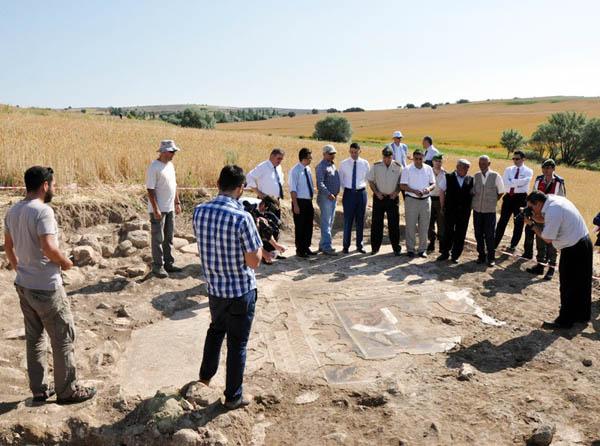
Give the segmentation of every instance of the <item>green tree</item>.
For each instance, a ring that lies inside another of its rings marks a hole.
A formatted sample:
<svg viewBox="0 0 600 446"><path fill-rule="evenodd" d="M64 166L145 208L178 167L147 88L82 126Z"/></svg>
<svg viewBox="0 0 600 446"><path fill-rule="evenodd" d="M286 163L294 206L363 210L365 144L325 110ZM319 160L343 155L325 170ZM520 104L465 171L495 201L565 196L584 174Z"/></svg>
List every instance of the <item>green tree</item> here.
<svg viewBox="0 0 600 446"><path fill-rule="evenodd" d="M319 113L319 110L315 108L313 108L311 112L311 113L315 115Z"/></svg>
<svg viewBox="0 0 600 446"><path fill-rule="evenodd" d="M287 116L291 118L295 117L296 115L297 114L293 111L289 111L291 112L288 112Z"/></svg>
<svg viewBox="0 0 600 446"><path fill-rule="evenodd" d="M405 108L408 109L414 109L417 107L413 104L411 103L407 103L409 104L406 104Z"/></svg>
<svg viewBox="0 0 600 446"><path fill-rule="evenodd" d="M503 130L500 140L500 144L507 150L507 158L515 151L520 149L525 143L525 139L518 130L514 129Z"/></svg>
<svg viewBox="0 0 600 446"><path fill-rule="evenodd" d="M556 160L560 154L560 161L568 165L575 165L584 159L584 152L582 149L582 134L586 124L586 119L584 115L576 112L561 112L550 115L547 123L541 124L533 134L530 141L535 148L542 154L547 153Z"/></svg>
<svg viewBox="0 0 600 446"><path fill-rule="evenodd" d="M593 163L600 161L600 119L596 118L588 120L582 132L581 143L583 155L586 161Z"/></svg>
<svg viewBox="0 0 600 446"><path fill-rule="evenodd" d="M350 140L352 133L352 129L348 120L341 116L330 116L318 121L315 125L315 129L312 137L319 140L325 140L337 142L347 142Z"/></svg>

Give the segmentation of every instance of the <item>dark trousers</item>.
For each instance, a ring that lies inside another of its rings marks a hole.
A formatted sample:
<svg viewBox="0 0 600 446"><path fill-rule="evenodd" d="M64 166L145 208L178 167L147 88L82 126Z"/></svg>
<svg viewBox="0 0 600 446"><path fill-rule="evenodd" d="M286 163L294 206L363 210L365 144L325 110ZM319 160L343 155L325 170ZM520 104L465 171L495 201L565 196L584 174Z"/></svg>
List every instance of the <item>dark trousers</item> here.
<svg viewBox="0 0 600 446"><path fill-rule="evenodd" d="M163 212L159 221L154 216L154 214L150 214L151 228L151 242L153 261L153 269L159 269L164 265L168 266L173 265L174 259L172 255L174 231L175 227L174 219L175 213L171 211L172 212Z"/></svg>
<svg viewBox="0 0 600 446"><path fill-rule="evenodd" d="M439 197L431 197L431 214L428 232L428 239L430 245L434 246L436 239L436 237L439 242L440 253L442 251L442 247L445 234L445 224L444 222L445 218L443 210L440 203ZM437 225L437 234L435 228Z"/></svg>
<svg viewBox="0 0 600 446"><path fill-rule="evenodd" d="M363 237L364 225L367 202L367 193L365 189L358 190L354 190L346 188L344 191L342 200L344 217L343 246L344 249L349 249L351 241L351 238L353 223L356 227L356 246L359 250L363 248Z"/></svg>
<svg viewBox="0 0 600 446"><path fill-rule="evenodd" d="M372 251L377 252L380 248L383 237L383 232L384 216L387 216L389 237L393 250L396 252L401 250L399 232L399 197L394 200L387 197L380 200L375 196L373 196L373 204L371 230L371 243Z"/></svg>
<svg viewBox="0 0 600 446"><path fill-rule="evenodd" d="M293 213L296 253L301 254L305 254L309 251L312 239L313 231L314 210L312 199L297 199L299 210L299 214Z"/></svg>
<svg viewBox="0 0 600 446"><path fill-rule="evenodd" d="M255 289L237 298L222 298L209 295L209 305L211 317L211 323L207 332L200 374L200 380L209 380L216 374L219 364L221 347L226 334L227 337L226 385L225 394L226 402L234 402L242 396L242 388L246 357L246 350L254 315L257 296L257 290Z"/></svg>
<svg viewBox="0 0 600 446"><path fill-rule="evenodd" d="M471 208L463 209L451 209L447 208L444 216L445 230L444 237L442 241L440 250L443 255L450 255L454 259L458 259L463 251L471 212Z"/></svg>
<svg viewBox="0 0 600 446"><path fill-rule="evenodd" d="M556 266L557 256L557 249L551 244L546 243L544 240L536 236L530 226L525 226L524 254L533 255L533 245L534 239L536 246L536 259L538 263L546 263L552 266ZM543 228L543 224L539 226Z"/></svg>
<svg viewBox="0 0 600 446"><path fill-rule="evenodd" d="M514 226L513 233L510 244L511 247L516 247L519 243L522 235L524 224L523 218L518 218L520 213L520 208L525 207L527 204L526 200L527 194L523 193L515 194L511 196L508 193L504 195L501 209L500 218L498 221L495 233L495 247L497 248L501 242L507 225L512 215L514 219Z"/></svg>
<svg viewBox="0 0 600 446"><path fill-rule="evenodd" d="M482 213L473 211L474 224L474 228L477 245L477 249L480 259L486 259L489 261L495 261L494 231L496 224L496 213Z"/></svg>
<svg viewBox="0 0 600 446"><path fill-rule="evenodd" d="M588 235L571 247L562 249L559 263L560 285L560 294L561 306L559 316L560 323L579 322L589 321L591 314L592 277L593 261L593 247Z"/></svg>

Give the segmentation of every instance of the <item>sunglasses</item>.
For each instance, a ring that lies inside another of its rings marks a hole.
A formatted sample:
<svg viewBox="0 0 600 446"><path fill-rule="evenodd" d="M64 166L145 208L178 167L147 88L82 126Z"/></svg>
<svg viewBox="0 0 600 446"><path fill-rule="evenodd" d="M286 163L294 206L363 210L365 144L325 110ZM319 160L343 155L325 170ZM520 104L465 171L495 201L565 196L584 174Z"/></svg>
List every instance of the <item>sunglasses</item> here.
<svg viewBox="0 0 600 446"><path fill-rule="evenodd" d="M511 159L514 161L517 161L522 159L523 158L515 157Z"/></svg>

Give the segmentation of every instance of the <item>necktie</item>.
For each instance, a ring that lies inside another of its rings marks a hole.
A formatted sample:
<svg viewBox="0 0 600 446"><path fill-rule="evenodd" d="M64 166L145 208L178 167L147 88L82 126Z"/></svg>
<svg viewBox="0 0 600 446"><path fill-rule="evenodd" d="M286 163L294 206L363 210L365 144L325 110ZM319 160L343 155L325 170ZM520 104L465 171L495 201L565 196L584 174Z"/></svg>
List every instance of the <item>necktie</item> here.
<svg viewBox="0 0 600 446"><path fill-rule="evenodd" d="M518 167L515 174L514 179L518 179L520 170L520 167ZM509 192L509 195L514 195L515 188L513 187L512 186Z"/></svg>
<svg viewBox="0 0 600 446"><path fill-rule="evenodd" d="M310 173L309 173L307 168L305 168L304 171L304 173L309 191L310 197L312 200L314 193L314 191L312 183L310 176Z"/></svg>
<svg viewBox="0 0 600 446"><path fill-rule="evenodd" d="M276 168L274 165L275 176L277 180L279 189L279 198L282 199L283 199L284 195L283 194L283 188Z"/></svg>
<svg viewBox="0 0 600 446"><path fill-rule="evenodd" d="M353 191L356 190L356 185L357 167L357 162L355 159L353 163L352 178L352 189Z"/></svg>

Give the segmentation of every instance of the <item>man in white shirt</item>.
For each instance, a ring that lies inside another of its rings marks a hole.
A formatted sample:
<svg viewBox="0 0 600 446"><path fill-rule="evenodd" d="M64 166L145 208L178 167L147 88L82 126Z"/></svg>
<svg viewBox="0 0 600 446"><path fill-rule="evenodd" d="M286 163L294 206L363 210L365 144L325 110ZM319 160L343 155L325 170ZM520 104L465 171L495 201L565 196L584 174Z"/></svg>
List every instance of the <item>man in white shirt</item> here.
<svg viewBox="0 0 600 446"><path fill-rule="evenodd" d="M351 241L351 235L354 222L356 226L356 247L358 252L366 253L363 247L363 237L364 223L367 203L366 178L370 168L368 161L359 157L361 149L358 143L351 143L349 151L350 157L342 161L339 168L339 172L341 185L344 191L342 200L344 217L343 246L343 253L348 253Z"/></svg>
<svg viewBox="0 0 600 446"><path fill-rule="evenodd" d="M424 163L430 166L433 167L433 158L440 153L438 149L433 146L433 142L431 136L425 136L423 139L422 144L424 151Z"/></svg>
<svg viewBox="0 0 600 446"><path fill-rule="evenodd" d="M553 323L544 322L543 327L552 329L563 328L570 328L576 323L587 323L591 316L591 305L593 258L593 248L585 221L573 203L566 198L556 195L548 195L540 191L533 191L527 198L527 203L533 214L532 218L527 217L525 221L535 233L547 243L551 243L555 248L561 250L559 265L560 289L561 305L559 315ZM543 224L543 230L534 223Z"/></svg>
<svg viewBox="0 0 600 446"><path fill-rule="evenodd" d="M423 152L417 149L413 153L413 163L403 170L400 183L402 191L405 191L405 208L406 230L407 255L411 258L415 256L415 248L417 228L419 235L419 246L417 251L417 255L426 259L427 255L426 251L428 239L427 240L430 219L431 215L431 203L430 194L435 187L435 180L433 169L423 162Z"/></svg>
<svg viewBox="0 0 600 446"><path fill-rule="evenodd" d="M291 170L289 174L289 188L292 201L292 205L295 233L295 239L296 253L298 257L306 258L317 253L310 250L313 231L314 209L313 205L314 189L314 184L310 166L312 159L312 153L310 149L306 148L302 148L299 152L299 161Z"/></svg>
<svg viewBox="0 0 600 446"><path fill-rule="evenodd" d="M402 142L403 135L401 131L395 131L393 134L393 142L389 146L393 153L393 160L401 164L402 168L404 168L407 166L408 152L408 146Z"/></svg>
<svg viewBox="0 0 600 446"><path fill-rule="evenodd" d="M158 278L167 278L169 273L181 272L181 268L175 267L172 251L175 224L173 215L181 213L181 206L177 190L176 175L172 160L176 152L180 150L172 140L162 140L159 147L159 157L150 164L146 176L146 185L148 196L148 210L151 222L151 240L153 261L152 272Z"/></svg>
<svg viewBox="0 0 600 446"><path fill-rule="evenodd" d="M284 174L281 166L285 153L281 148L276 148L272 150L268 160L262 162L247 174L247 186L253 190L261 200L266 194L277 199L278 201L284 197L283 185L284 183Z"/></svg>
<svg viewBox="0 0 600 446"><path fill-rule="evenodd" d="M431 216L428 233L429 243L427 247L427 252L433 252L435 249L435 241L438 240L440 252L441 253L443 249L445 226L445 217L444 213L446 184L447 184L446 173L442 166L443 162L443 155L439 153L432 158L434 175L436 182L434 190L431 193Z"/></svg>
<svg viewBox="0 0 600 446"><path fill-rule="evenodd" d="M497 202L502 196L504 192L504 184L500 175L490 169L491 161L487 155L483 155L479 157L479 165L480 171L474 175L472 192L473 196L472 204L473 212L474 231L477 243L478 256L477 263L480 264L486 263L490 267L495 266L495 255L494 234L496 223L496 214Z"/></svg>
<svg viewBox="0 0 600 446"><path fill-rule="evenodd" d="M504 187L506 192L503 199L500 218L498 221L495 233L495 247L498 248L503 237L508 222L512 215L514 224L513 233L511 240L510 245L507 249L508 252L514 252L521 238L523 231L523 222L522 218L517 218L520 213L520 209L526 206L527 193L529 192L529 185L533 176L533 170L524 165L525 155L523 151L514 151L513 158L514 165L506 168L504 172L503 179Z"/></svg>

